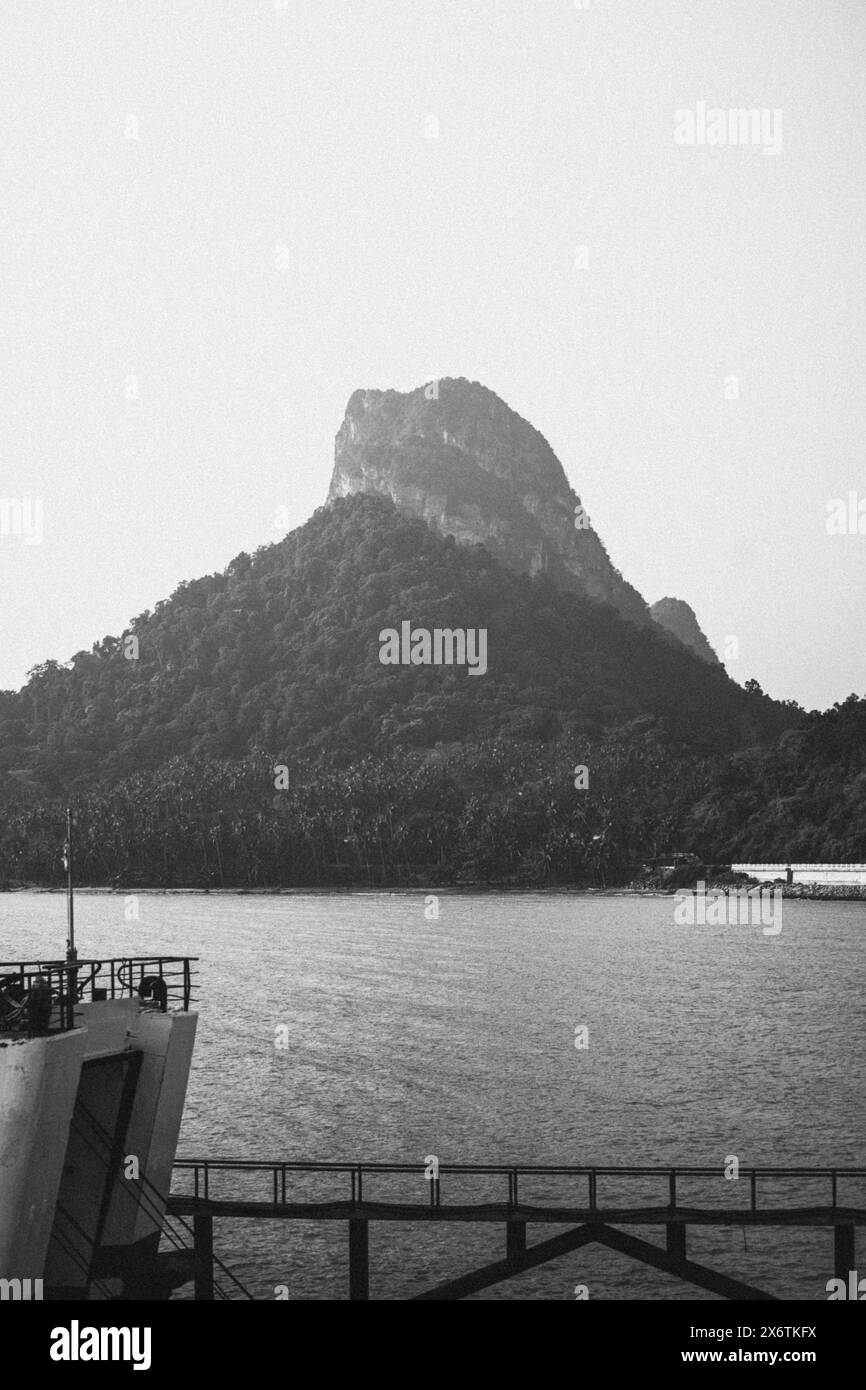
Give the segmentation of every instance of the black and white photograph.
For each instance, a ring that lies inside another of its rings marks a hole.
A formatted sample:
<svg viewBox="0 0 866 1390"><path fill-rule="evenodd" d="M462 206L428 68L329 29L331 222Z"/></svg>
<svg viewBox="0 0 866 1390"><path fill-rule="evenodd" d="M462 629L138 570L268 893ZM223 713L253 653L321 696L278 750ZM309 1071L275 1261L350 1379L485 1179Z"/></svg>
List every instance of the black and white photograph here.
<svg viewBox="0 0 866 1390"><path fill-rule="evenodd" d="M101 1362L157 1375L194 1324L185 1303L259 1303L268 1309L194 1315L236 1354L251 1327L278 1346L303 1328L288 1304L381 1301L569 1302L568 1337L642 1373L712 1363L830 1366L854 1324L829 1303L866 1301L866 255L866 4L858 0L117 0L7 0L0 11L0 1299L32 1322L32 1365L54 1380Z"/></svg>

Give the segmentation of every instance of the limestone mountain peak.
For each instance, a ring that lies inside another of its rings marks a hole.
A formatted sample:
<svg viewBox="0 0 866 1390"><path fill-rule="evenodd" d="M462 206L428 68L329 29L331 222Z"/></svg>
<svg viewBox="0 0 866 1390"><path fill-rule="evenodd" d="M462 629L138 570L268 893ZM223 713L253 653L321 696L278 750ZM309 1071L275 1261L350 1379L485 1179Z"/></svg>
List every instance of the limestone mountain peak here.
<svg viewBox="0 0 866 1390"><path fill-rule="evenodd" d="M613 605L622 615L645 627L652 622L646 603L613 566L559 460L542 434L483 384L462 378L444 378L403 393L395 390L356 390L351 397L335 445L335 460L328 500L360 492L388 495L402 513L421 517L437 531L466 543L480 542L509 567L531 574L547 573L558 586Z"/></svg>

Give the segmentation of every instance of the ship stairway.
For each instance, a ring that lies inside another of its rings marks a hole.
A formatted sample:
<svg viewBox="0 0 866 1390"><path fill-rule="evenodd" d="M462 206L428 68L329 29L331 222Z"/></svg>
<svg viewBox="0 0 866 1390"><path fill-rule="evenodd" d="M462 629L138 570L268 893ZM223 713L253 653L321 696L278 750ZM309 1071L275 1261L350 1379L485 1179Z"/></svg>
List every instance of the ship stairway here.
<svg viewBox="0 0 866 1390"><path fill-rule="evenodd" d="M166 1213L167 1194L161 1193L145 1174L130 1180L117 1171L116 1140L95 1115L79 1100L72 1123L77 1138L88 1148L108 1174L114 1169L116 1177L109 1185L96 1231L88 1232L61 1202L57 1204L51 1240L82 1276L81 1287L89 1289L89 1295L110 1301L169 1297L171 1291L195 1280L197 1264L193 1228L183 1217ZM142 1256L134 1246L128 1250L101 1246L102 1226L111 1201L117 1191L127 1194L131 1202L148 1216L155 1227L154 1239ZM216 1254L211 1256L223 1279L213 1278L214 1298L222 1301L254 1298L236 1275ZM157 1231L170 1247L159 1251ZM123 1292L117 1290L122 1280Z"/></svg>

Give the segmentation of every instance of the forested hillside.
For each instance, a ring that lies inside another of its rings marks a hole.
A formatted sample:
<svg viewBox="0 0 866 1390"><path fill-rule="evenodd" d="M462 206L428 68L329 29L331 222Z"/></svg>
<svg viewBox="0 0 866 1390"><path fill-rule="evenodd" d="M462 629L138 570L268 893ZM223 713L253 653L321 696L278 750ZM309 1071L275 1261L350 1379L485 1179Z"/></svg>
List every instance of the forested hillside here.
<svg viewBox="0 0 866 1390"><path fill-rule="evenodd" d="M504 568L480 546L461 547L377 497L355 496L332 503L280 544L235 559L224 573L185 584L168 600L65 665L49 662L34 672L23 691L0 696L1 782L0 881L59 882L63 805L76 806L81 882L245 886L466 881L607 883L626 881L644 859L687 847L716 863L733 856L866 859L866 701L852 700L820 717L770 700L753 684L745 691L662 633L635 627L616 611ZM488 672L473 678L465 668L381 665L379 632L405 621L417 626L488 629ZM588 767L588 787L574 787L577 764Z"/></svg>
<svg viewBox="0 0 866 1390"><path fill-rule="evenodd" d="M35 671L21 693L4 695L0 704L0 771L36 795L65 794L155 767L174 755L236 759L259 748L288 759L342 764L373 753L490 737L554 739L567 730L593 735L648 714L662 734L696 750L717 751L755 743L796 721L799 712L743 691L720 670L710 669L665 634L631 625L611 608L559 591L545 578L530 579L502 567L481 546L461 547L376 497L356 496L329 505L281 543L235 559L224 572L182 585L171 598L133 621L127 634L107 638L66 665L49 661ZM379 662L379 631L407 620L420 627L487 628L489 671L474 679L457 667L388 667Z"/></svg>
<svg viewBox="0 0 866 1390"><path fill-rule="evenodd" d="M737 859L743 861L866 862L866 699L852 695L822 714L812 713L801 728L785 732L771 749L748 749L720 762L706 795L698 799L686 821L688 843L710 858Z"/></svg>
<svg viewBox="0 0 866 1390"><path fill-rule="evenodd" d="M771 749L704 757L661 745L645 719L602 741L564 739L550 746L531 740L482 740L468 748L400 749L338 768L305 766L291 773L288 788L276 791L273 761L262 753L237 761L179 758L77 800L77 869L81 882L122 886L277 887L491 883L604 886L626 883L639 875L643 861L686 850L709 865L741 860L866 861L866 701L853 698L827 714L808 716L804 732L788 733ZM63 806L60 801L6 812L0 839L0 877L9 882L62 882ZM576 790L574 770L579 764L588 767L589 786Z"/></svg>

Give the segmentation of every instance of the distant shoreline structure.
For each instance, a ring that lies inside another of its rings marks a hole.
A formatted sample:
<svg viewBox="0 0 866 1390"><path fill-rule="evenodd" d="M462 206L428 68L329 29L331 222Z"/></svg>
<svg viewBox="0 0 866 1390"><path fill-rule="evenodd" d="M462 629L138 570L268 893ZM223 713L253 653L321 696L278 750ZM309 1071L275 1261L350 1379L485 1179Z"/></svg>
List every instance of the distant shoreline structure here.
<svg viewBox="0 0 866 1390"><path fill-rule="evenodd" d="M799 863L788 861L787 863L769 862L733 863L730 868L732 873L745 875L760 882L770 882L781 880L788 885L853 886L866 886L866 863Z"/></svg>

